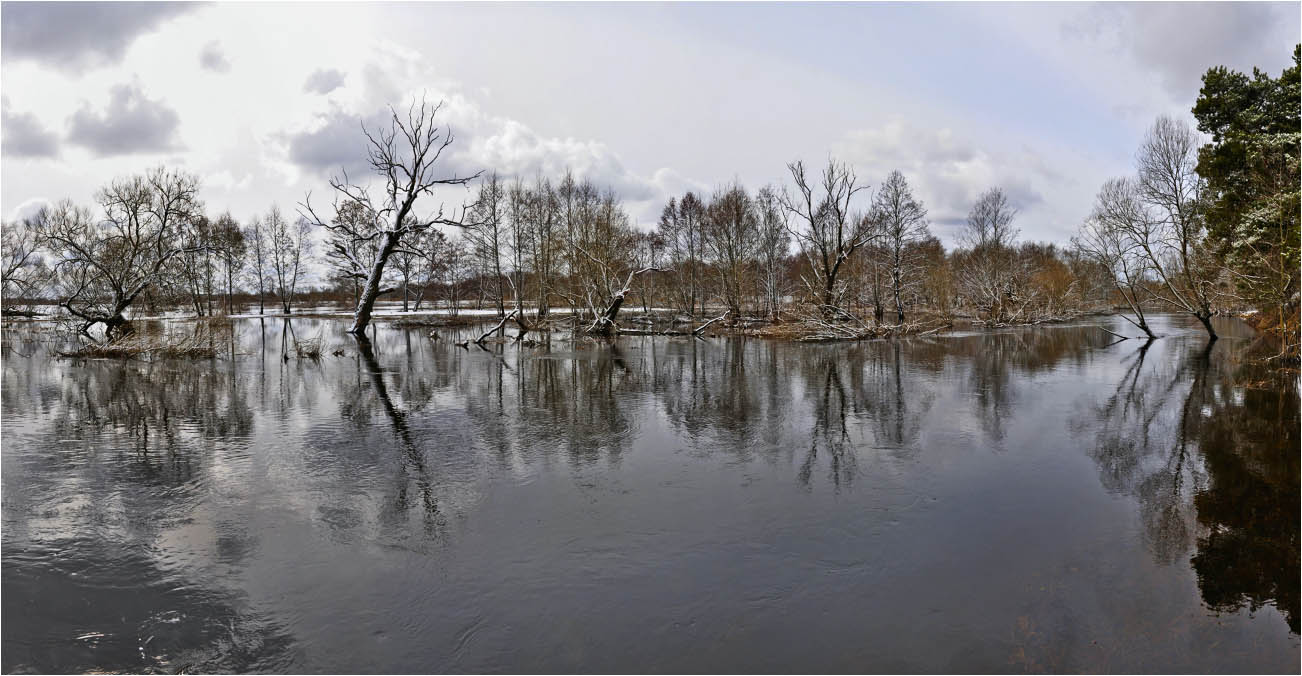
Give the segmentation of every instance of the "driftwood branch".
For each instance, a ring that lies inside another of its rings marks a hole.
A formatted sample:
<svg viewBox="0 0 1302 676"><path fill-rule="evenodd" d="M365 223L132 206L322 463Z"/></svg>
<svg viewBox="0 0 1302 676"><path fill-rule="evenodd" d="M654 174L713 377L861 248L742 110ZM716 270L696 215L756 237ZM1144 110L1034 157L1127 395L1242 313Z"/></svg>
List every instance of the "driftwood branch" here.
<svg viewBox="0 0 1302 676"><path fill-rule="evenodd" d="M503 317L496 326L482 334L482 335L473 342L480 345L491 335L501 330L506 323L514 317L517 311L513 310Z"/></svg>
<svg viewBox="0 0 1302 676"><path fill-rule="evenodd" d="M1115 336L1121 340L1126 340L1131 338L1128 336L1122 335L1107 329L1101 326L1096 327L1111 335Z"/></svg>
<svg viewBox="0 0 1302 676"><path fill-rule="evenodd" d="M725 313L706 322L692 331L692 335L699 336L711 325L726 318L728 315L727 311Z"/></svg>

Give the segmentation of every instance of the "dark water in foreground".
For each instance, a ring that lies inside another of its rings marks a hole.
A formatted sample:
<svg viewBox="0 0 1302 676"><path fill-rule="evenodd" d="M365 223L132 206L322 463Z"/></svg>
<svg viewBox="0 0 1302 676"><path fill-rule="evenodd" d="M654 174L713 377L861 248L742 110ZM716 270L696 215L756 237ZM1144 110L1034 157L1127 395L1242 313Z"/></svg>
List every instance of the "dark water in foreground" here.
<svg viewBox="0 0 1302 676"><path fill-rule="evenodd" d="M344 322L294 320L299 338L323 332L332 352L317 362L282 357L281 320L236 322L236 356L193 362L53 361L30 328L7 331L3 365L3 671L439 671L1299 671L1299 410L1296 380L1274 378L1251 363L1252 340L1226 337L1210 349L1194 326L1168 318L1164 337L1145 348L1088 326L1059 326L952 337L815 346L739 339L625 338L612 345L588 343L462 350L417 331L380 326L369 350L343 336Z"/></svg>

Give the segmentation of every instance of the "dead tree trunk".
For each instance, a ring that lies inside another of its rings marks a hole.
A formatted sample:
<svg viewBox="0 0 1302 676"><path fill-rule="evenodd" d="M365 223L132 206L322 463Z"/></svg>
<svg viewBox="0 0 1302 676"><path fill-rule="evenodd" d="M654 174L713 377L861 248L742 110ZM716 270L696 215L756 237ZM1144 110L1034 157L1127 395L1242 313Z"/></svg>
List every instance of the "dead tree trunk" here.
<svg viewBox="0 0 1302 676"><path fill-rule="evenodd" d="M622 288L613 295L604 310L597 312L594 321L587 329L588 334L608 336L619 332L615 321L629 291L633 280L637 275L650 271L661 271L657 267L646 267L631 272Z"/></svg>

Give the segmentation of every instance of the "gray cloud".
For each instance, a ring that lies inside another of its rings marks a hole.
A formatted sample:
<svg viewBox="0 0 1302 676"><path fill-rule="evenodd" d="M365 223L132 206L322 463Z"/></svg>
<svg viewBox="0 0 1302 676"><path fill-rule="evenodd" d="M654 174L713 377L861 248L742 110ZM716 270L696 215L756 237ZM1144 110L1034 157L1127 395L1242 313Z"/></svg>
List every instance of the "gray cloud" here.
<svg viewBox="0 0 1302 676"><path fill-rule="evenodd" d="M2 154L7 157L40 158L56 156L58 151L58 140L56 135L44 127L36 116L31 113L15 113L11 111L7 96L0 105L2 120Z"/></svg>
<svg viewBox="0 0 1302 676"><path fill-rule="evenodd" d="M179 148L176 137L179 124L179 115L161 101L148 99L137 84L121 84L112 88L108 107L99 113L85 104L70 118L68 141L83 146L100 156L167 151Z"/></svg>
<svg viewBox="0 0 1302 676"><path fill-rule="evenodd" d="M303 91L325 95L344 84L345 76L341 71L334 69L319 69L310 74L305 83Z"/></svg>
<svg viewBox="0 0 1302 676"><path fill-rule="evenodd" d="M5 2L0 20L0 53L5 59L32 60L66 70L73 70L119 62L136 37L152 30L168 19L197 8L198 4L162 2Z"/></svg>
<svg viewBox="0 0 1302 676"><path fill-rule="evenodd" d="M1168 94L1180 100L1190 99L1199 90L1201 75L1212 65L1225 65L1249 73L1254 65L1276 71L1290 62L1293 47L1298 41L1297 27L1301 16L1298 3L1238 2L1210 2L1206 3L1104 3L1091 5L1061 26L1064 37L1101 43L1128 55L1141 67L1156 74Z"/></svg>
<svg viewBox="0 0 1302 676"><path fill-rule="evenodd" d="M206 44L200 52L200 65L204 69L220 73L224 73L230 71L230 64L222 51L218 42L213 41Z"/></svg>
<svg viewBox="0 0 1302 676"><path fill-rule="evenodd" d="M367 145L362 132L363 121L371 130L388 121L383 112L378 111L364 119L336 107L320 117L320 123L314 130L287 134L282 137L286 143L287 157L290 162L310 172L325 175L342 169L352 175L356 175L367 170Z"/></svg>

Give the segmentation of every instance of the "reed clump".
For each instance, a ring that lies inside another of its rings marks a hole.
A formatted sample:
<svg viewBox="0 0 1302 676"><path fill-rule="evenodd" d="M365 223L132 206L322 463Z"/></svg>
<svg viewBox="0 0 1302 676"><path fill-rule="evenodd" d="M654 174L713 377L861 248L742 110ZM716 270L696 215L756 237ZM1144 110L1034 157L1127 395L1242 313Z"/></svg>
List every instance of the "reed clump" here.
<svg viewBox="0 0 1302 676"><path fill-rule="evenodd" d="M91 343L70 351L59 351L57 355L67 358L98 358L115 359L148 358L204 359L217 357L217 343L210 329L197 327L194 332L178 335L174 334L134 332L104 343Z"/></svg>

